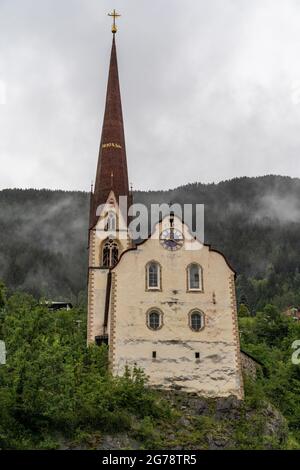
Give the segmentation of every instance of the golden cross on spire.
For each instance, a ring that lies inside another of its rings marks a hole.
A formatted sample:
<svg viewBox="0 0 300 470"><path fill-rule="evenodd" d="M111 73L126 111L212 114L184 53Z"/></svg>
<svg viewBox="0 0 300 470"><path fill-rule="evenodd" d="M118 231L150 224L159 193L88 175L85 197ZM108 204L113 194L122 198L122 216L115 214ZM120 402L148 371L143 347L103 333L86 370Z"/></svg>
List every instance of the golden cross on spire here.
<svg viewBox="0 0 300 470"><path fill-rule="evenodd" d="M113 17L112 33L115 34L117 31L116 18L120 17L121 15L117 13L115 9L114 9L112 13L108 13L108 16Z"/></svg>

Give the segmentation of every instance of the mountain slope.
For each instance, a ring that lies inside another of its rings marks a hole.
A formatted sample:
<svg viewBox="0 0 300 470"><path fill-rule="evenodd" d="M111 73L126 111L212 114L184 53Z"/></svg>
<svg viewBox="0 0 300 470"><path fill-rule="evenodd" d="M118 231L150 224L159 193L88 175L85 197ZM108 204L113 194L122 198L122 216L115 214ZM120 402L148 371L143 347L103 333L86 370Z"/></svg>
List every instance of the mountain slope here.
<svg viewBox="0 0 300 470"><path fill-rule="evenodd" d="M238 274L245 277L264 278L275 274L275 284L283 276L289 279L293 286L300 267L299 235L300 231L300 180L282 176L265 176L254 178L238 178L216 184L191 184L167 191L147 192L137 191L134 196L135 202L147 204L163 202L205 204L205 241L224 253ZM0 191L0 276L11 289L19 288L40 296L75 299L81 291L86 291L87 252L87 235L89 204L89 194L82 192L75 192L40 190L22 190L14 189ZM273 296L277 286L273 285Z"/></svg>

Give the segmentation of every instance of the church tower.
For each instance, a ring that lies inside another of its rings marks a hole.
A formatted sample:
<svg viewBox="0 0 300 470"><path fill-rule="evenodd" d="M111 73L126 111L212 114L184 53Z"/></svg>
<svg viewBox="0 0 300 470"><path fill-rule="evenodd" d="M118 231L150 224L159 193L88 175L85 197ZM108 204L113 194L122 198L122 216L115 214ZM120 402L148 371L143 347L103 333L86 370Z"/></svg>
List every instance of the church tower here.
<svg viewBox="0 0 300 470"><path fill-rule="evenodd" d="M127 228L127 211L122 209L119 205L119 197L126 197L128 206L131 202L131 196L129 189L125 140L120 88L119 79L115 36L117 31L115 20L118 15L114 10L112 14L113 22L112 31L113 35L109 69L105 109L96 175L95 186L91 191L90 202L89 237L89 262L88 285L88 343L108 343L107 329L108 321L108 309L111 279L110 270L117 262L122 252L131 246Z"/></svg>

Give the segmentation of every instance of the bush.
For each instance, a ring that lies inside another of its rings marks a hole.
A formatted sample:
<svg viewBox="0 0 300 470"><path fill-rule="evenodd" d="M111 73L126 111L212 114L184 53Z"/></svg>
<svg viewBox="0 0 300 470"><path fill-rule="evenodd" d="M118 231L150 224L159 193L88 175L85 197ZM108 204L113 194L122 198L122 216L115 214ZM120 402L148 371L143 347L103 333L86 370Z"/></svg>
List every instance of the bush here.
<svg viewBox="0 0 300 470"><path fill-rule="evenodd" d="M85 310L80 308L69 310L50 311L45 305L41 305L29 295L17 293L9 298L5 305L5 312L0 321L7 347L7 365L0 368L0 447L21 448L32 445L38 446L43 433L58 429L71 436L83 427L98 428L110 432L118 432L129 429L135 416L143 419L148 416L157 419L170 413L168 405L162 401L157 393L147 387L147 380L141 369L127 370L124 377L113 378L108 370L108 347L86 346ZM52 446L52 441L50 436L46 447Z"/></svg>

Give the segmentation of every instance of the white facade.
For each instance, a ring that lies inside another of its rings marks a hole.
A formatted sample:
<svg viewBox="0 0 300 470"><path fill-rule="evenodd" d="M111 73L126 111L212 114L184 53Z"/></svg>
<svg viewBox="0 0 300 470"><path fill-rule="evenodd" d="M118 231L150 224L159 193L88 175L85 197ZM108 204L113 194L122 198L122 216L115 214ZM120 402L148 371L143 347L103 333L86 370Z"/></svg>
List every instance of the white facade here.
<svg viewBox="0 0 300 470"><path fill-rule="evenodd" d="M160 238L170 224L170 220L167 216L163 221L157 224L150 238L137 246L130 248L130 241L120 240L120 249L121 255L118 264L110 270L99 268L102 242L92 241L90 267L89 306L89 342L94 341L95 337L108 334L110 366L114 375L123 374L126 366L142 368L148 377L151 385L164 388L175 388L212 397L234 395L243 399L243 384L241 372L240 353L236 306L234 273L222 254L199 242L190 235L188 228L177 219L176 226L181 226L184 243L170 251ZM200 278L198 284L194 290L189 274L191 265L199 267ZM149 263L156 263L158 267L155 287L149 286ZM152 312L159 314L151 316L155 328L151 328L149 317ZM197 328L193 328L192 319L201 321ZM107 292L109 271L111 271L111 281ZM107 326L104 325L106 309ZM159 319L159 324L154 323Z"/></svg>

